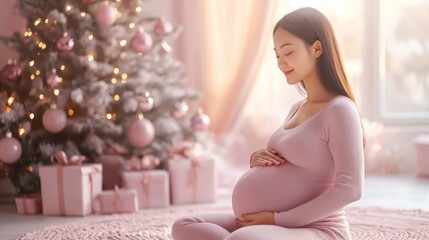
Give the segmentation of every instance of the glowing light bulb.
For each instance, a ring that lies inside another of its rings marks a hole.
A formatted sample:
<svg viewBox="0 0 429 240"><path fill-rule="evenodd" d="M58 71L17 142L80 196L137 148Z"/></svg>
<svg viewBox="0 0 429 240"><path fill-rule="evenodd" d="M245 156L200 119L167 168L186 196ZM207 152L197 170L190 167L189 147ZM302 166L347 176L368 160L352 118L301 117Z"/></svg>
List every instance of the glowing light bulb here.
<svg viewBox="0 0 429 240"><path fill-rule="evenodd" d="M120 46L122 46L122 47L126 45L127 41L125 40L121 40L120 42Z"/></svg>
<svg viewBox="0 0 429 240"><path fill-rule="evenodd" d="M36 61L32 60L29 62L29 66L31 67L34 66L35 62Z"/></svg>
<svg viewBox="0 0 429 240"><path fill-rule="evenodd" d="M109 120L113 119L111 118L113 117L111 113L108 113L106 116L107 119Z"/></svg>
<svg viewBox="0 0 429 240"><path fill-rule="evenodd" d="M34 113L29 113L29 117L31 120L34 119L35 115Z"/></svg>
<svg viewBox="0 0 429 240"><path fill-rule="evenodd" d="M65 70L65 65L61 65L60 69L63 71Z"/></svg>
<svg viewBox="0 0 429 240"><path fill-rule="evenodd" d="M127 77L127 73L126 75L125 73L121 75L122 77L122 79L127 79L128 75Z"/></svg>
<svg viewBox="0 0 429 240"><path fill-rule="evenodd" d="M91 33L88 37L88 40L93 40L94 37Z"/></svg>
<svg viewBox="0 0 429 240"><path fill-rule="evenodd" d="M119 72L119 68L115 67L117 68L114 68L113 72L116 74L120 73Z"/></svg>
<svg viewBox="0 0 429 240"><path fill-rule="evenodd" d="M75 115L74 114L74 110L72 108L68 108L67 112L69 116Z"/></svg>
<svg viewBox="0 0 429 240"><path fill-rule="evenodd" d="M31 80L34 80L35 79L35 75L33 73L30 77Z"/></svg>
<svg viewBox="0 0 429 240"><path fill-rule="evenodd" d="M42 94L40 94L39 97L40 100L43 100L44 99L44 95Z"/></svg>
<svg viewBox="0 0 429 240"><path fill-rule="evenodd" d="M136 12L140 13L142 10L143 9L139 6L137 7L136 7L135 11L136 9Z"/></svg>
<svg viewBox="0 0 429 240"><path fill-rule="evenodd" d="M18 132L20 136L22 136L26 133L25 129L21 127L21 128L18 129Z"/></svg>
<svg viewBox="0 0 429 240"><path fill-rule="evenodd" d="M42 20L41 18L38 18L34 23L35 26L39 25Z"/></svg>
<svg viewBox="0 0 429 240"><path fill-rule="evenodd" d="M129 26L130 29L133 29L135 27L135 23L130 23Z"/></svg>
<svg viewBox="0 0 429 240"><path fill-rule="evenodd" d="M70 11L72 9L71 5L66 5L65 9L66 11Z"/></svg>
<svg viewBox="0 0 429 240"><path fill-rule="evenodd" d="M11 106L12 105L14 101L14 97L9 97L7 101L8 105Z"/></svg>
<svg viewBox="0 0 429 240"><path fill-rule="evenodd" d="M112 78L111 80L112 84L116 84L117 83L117 79L116 78Z"/></svg>
<svg viewBox="0 0 429 240"><path fill-rule="evenodd" d="M120 97L117 93L115 96L114 94L114 99L115 101L119 101Z"/></svg>
<svg viewBox="0 0 429 240"><path fill-rule="evenodd" d="M81 17L85 17L86 15L86 13L85 12L81 12L80 15Z"/></svg>
<svg viewBox="0 0 429 240"><path fill-rule="evenodd" d="M58 96L59 94L59 90L57 89L54 90L54 95Z"/></svg>

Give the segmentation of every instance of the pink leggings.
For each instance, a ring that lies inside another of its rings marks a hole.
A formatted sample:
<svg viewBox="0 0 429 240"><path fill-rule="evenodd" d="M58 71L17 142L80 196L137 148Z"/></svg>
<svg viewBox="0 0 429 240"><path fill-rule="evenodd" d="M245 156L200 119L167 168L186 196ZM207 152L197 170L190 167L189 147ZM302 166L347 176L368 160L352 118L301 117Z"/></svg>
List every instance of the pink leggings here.
<svg viewBox="0 0 429 240"><path fill-rule="evenodd" d="M301 239L310 240L324 240L323 234L321 231L311 228L287 228L274 225L258 225L239 228L236 224L234 214L230 213L210 213L189 217L179 218L174 224L172 228L172 235L174 240L297 240Z"/></svg>

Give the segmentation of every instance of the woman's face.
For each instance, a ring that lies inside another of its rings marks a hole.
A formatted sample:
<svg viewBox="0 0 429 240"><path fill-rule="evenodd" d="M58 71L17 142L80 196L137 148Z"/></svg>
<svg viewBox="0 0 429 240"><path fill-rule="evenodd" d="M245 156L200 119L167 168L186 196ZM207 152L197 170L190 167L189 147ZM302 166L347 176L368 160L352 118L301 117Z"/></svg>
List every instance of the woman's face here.
<svg viewBox="0 0 429 240"><path fill-rule="evenodd" d="M316 58L312 51L313 46L309 46L305 44L305 42L294 35L280 28L274 33L274 48L277 59L279 69L283 72L286 77L288 83L292 85L296 84L309 77L316 73Z"/></svg>

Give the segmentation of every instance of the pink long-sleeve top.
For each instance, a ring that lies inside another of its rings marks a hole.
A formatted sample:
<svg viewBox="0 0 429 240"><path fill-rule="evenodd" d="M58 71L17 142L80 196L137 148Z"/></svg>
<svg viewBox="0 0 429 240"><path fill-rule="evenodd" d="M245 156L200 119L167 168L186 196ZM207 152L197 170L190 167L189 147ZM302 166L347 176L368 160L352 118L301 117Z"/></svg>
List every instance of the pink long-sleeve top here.
<svg viewBox="0 0 429 240"><path fill-rule="evenodd" d="M292 108L284 124L272 134L267 143L267 148L275 150L281 157L287 160L286 164L278 166L264 166L251 168L241 177L234 187L232 199L233 210L237 218L241 218L241 214L268 211L274 212L275 221L277 225L288 227L300 227L318 222L322 222L329 217L342 212L343 207L359 199L363 188L364 170L363 138L360 118L355 103L345 96L337 96L330 101L317 113L300 125L294 128L285 130L285 126L289 120L296 112L302 102L296 103Z"/></svg>

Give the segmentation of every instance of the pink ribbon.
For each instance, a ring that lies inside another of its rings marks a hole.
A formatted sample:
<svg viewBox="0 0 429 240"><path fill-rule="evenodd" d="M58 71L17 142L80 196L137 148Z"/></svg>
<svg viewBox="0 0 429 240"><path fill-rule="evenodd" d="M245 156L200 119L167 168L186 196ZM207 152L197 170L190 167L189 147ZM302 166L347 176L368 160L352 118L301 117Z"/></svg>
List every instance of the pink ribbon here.
<svg viewBox="0 0 429 240"><path fill-rule="evenodd" d="M198 159L194 154L192 150L193 146L193 142L185 141L181 143L173 142L173 146L169 151L168 155L170 156L170 159L189 159L191 162L191 167L190 171L188 175L188 185L191 185L192 189L193 202L197 202L197 185L198 173L197 168L200 167L200 163Z"/></svg>
<svg viewBox="0 0 429 240"><path fill-rule="evenodd" d="M27 200L27 196L24 196L23 201L23 206L24 214L28 214L28 210L27 203L26 198Z"/></svg>
<svg viewBox="0 0 429 240"><path fill-rule="evenodd" d="M59 203L59 207L60 215L63 216L65 215L65 206L64 191L63 187L64 183L63 170L63 166L79 165L85 160L85 156L79 155L74 155L70 158L68 158L64 151L57 151L57 152L52 155L51 155L50 159L53 164L59 163L58 164L57 168L58 184L58 191L59 195L58 199ZM92 192L92 184L91 186L91 194Z"/></svg>
<svg viewBox="0 0 429 240"><path fill-rule="evenodd" d="M104 154L118 154L120 155L125 154L129 154L129 150L125 147L119 144L115 144L117 143L114 144L104 150Z"/></svg>
<svg viewBox="0 0 429 240"><path fill-rule="evenodd" d="M143 159L142 157L141 159L133 155L130 159L126 160L124 164L124 169L130 171L140 171L151 170L159 166L160 162L159 158L156 157L152 155L148 154L149 155L144 155Z"/></svg>
<svg viewBox="0 0 429 240"><path fill-rule="evenodd" d="M68 158L64 151L57 151L57 152L52 155L51 155L50 159L53 164L57 163L60 165L80 165L85 160L85 156L79 155L74 155L70 158Z"/></svg>
<svg viewBox="0 0 429 240"><path fill-rule="evenodd" d="M145 174L141 180L142 187L147 198L147 202L144 202L145 206L148 207L150 206L150 189L149 191L151 176L149 174Z"/></svg>
<svg viewBox="0 0 429 240"><path fill-rule="evenodd" d="M94 188L93 183L94 185L93 178L93 174L96 174L101 172L102 171L98 168L94 166L93 166L91 171L88 176L89 176L90 188L90 193L91 207L91 211L94 212L95 212L95 210L94 203L95 205L93 190Z"/></svg>
<svg viewBox="0 0 429 240"><path fill-rule="evenodd" d="M64 192L64 184L63 167L67 166L80 165L85 160L85 156L79 155L74 155L70 158L68 158L64 151L58 151L50 158L52 163L58 163L57 169L58 183L58 188L59 198L58 196L60 216L64 216L66 214ZM88 176L90 185L91 212L94 212L94 208L93 183L94 185L93 178L93 174L99 173L100 169L94 166Z"/></svg>

